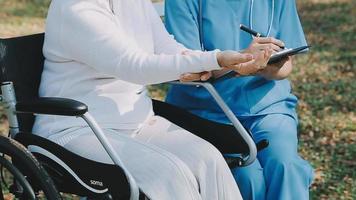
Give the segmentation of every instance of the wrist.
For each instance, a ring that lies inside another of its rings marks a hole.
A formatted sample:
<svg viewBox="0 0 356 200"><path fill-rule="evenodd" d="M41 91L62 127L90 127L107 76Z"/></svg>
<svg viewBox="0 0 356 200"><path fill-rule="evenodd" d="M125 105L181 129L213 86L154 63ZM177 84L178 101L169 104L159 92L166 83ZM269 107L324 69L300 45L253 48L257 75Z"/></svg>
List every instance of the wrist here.
<svg viewBox="0 0 356 200"><path fill-rule="evenodd" d="M216 57L218 65L221 67L219 68L224 68L223 61L223 53L220 51L216 53Z"/></svg>
<svg viewBox="0 0 356 200"><path fill-rule="evenodd" d="M288 77L288 75L280 72L281 71L276 72L272 72L267 70L264 70L260 72L259 71L258 75L263 77L268 80L280 80L284 79Z"/></svg>
<svg viewBox="0 0 356 200"><path fill-rule="evenodd" d="M205 71L220 70L221 68L218 62L218 52L219 54L220 50L215 50L213 51L203 51L205 52L200 51L196 51L196 56L199 56L201 60L200 66L203 68L199 71Z"/></svg>

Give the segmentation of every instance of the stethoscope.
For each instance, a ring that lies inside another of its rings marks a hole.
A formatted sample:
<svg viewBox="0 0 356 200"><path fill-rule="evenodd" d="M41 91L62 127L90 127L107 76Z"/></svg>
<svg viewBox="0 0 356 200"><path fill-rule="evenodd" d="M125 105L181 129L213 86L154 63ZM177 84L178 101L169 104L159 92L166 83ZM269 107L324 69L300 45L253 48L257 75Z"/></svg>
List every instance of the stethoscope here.
<svg viewBox="0 0 356 200"><path fill-rule="evenodd" d="M204 34L203 23L203 0L199 0L199 21L198 26L199 24L199 38L202 51L203 50L205 50L203 39ZM271 32L274 19L275 5L275 0L272 0L272 4L271 13L272 13L266 36L269 37ZM255 4L254 0L248 0L250 1L249 24L250 29L253 29L253 20L254 2Z"/></svg>

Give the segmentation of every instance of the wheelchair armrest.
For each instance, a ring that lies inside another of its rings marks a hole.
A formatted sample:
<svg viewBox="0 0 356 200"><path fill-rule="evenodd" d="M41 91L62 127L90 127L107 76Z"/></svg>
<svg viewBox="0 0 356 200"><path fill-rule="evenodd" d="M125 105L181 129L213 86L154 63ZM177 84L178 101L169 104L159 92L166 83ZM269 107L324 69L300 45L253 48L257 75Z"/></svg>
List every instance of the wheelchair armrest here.
<svg viewBox="0 0 356 200"><path fill-rule="evenodd" d="M219 94L211 83L212 82L186 82L172 81L171 84L185 85L196 86L200 86L205 88L210 94L225 114L226 116L231 122L246 144L247 144L249 151L248 155L244 155L243 161L242 162L242 166L246 166L250 164L256 159L257 155L257 149L256 145L251 136L246 130L238 119ZM231 73L228 73L220 78L215 80L222 80L224 79L231 78L232 71ZM264 142L260 144L259 143L260 149L266 148L265 147L269 144Z"/></svg>
<svg viewBox="0 0 356 200"><path fill-rule="evenodd" d="M24 113L45 114L51 115L74 116L80 116L84 114L88 111L88 107L84 103L70 99L62 98L47 97L44 97L40 98L32 99L30 100L17 102L16 107L16 112Z"/></svg>

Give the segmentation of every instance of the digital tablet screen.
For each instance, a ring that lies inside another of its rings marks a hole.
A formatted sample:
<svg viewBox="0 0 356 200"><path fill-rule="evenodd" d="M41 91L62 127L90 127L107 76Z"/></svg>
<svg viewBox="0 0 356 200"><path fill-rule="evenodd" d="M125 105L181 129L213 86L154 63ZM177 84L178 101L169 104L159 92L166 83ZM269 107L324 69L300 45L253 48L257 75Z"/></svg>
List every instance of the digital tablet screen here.
<svg viewBox="0 0 356 200"><path fill-rule="evenodd" d="M289 56L291 56L299 53L303 53L306 52L302 50L306 50L306 49L311 47L309 46L303 46L301 47L296 48L292 49L289 49L283 50L272 55L269 60L268 63L268 64L272 64L276 63Z"/></svg>

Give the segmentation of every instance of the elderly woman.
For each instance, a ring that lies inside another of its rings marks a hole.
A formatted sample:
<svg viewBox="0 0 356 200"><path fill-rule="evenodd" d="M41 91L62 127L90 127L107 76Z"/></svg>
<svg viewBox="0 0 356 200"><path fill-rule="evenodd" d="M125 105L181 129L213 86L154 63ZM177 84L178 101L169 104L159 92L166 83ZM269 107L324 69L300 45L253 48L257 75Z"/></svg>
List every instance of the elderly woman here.
<svg viewBox="0 0 356 200"><path fill-rule="evenodd" d="M241 54L237 52L221 52L216 50L210 52L190 51L169 36L149 0L52 0L47 20L44 54L46 59L40 89L40 96L54 96L72 98L86 103L98 122L102 126L115 149L143 192L151 199L196 199L231 200L241 199L240 193L231 173L222 156L212 145L163 118L154 115L151 100L147 95L145 85L165 82L191 76L202 71L200 79L208 79L209 73L203 72L224 68L232 69L242 73L258 71L261 66L265 66L272 50L259 51L254 54ZM112 162L88 126L80 119L46 116L38 116L35 123L34 132L63 146L69 150L89 159L107 163Z"/></svg>

